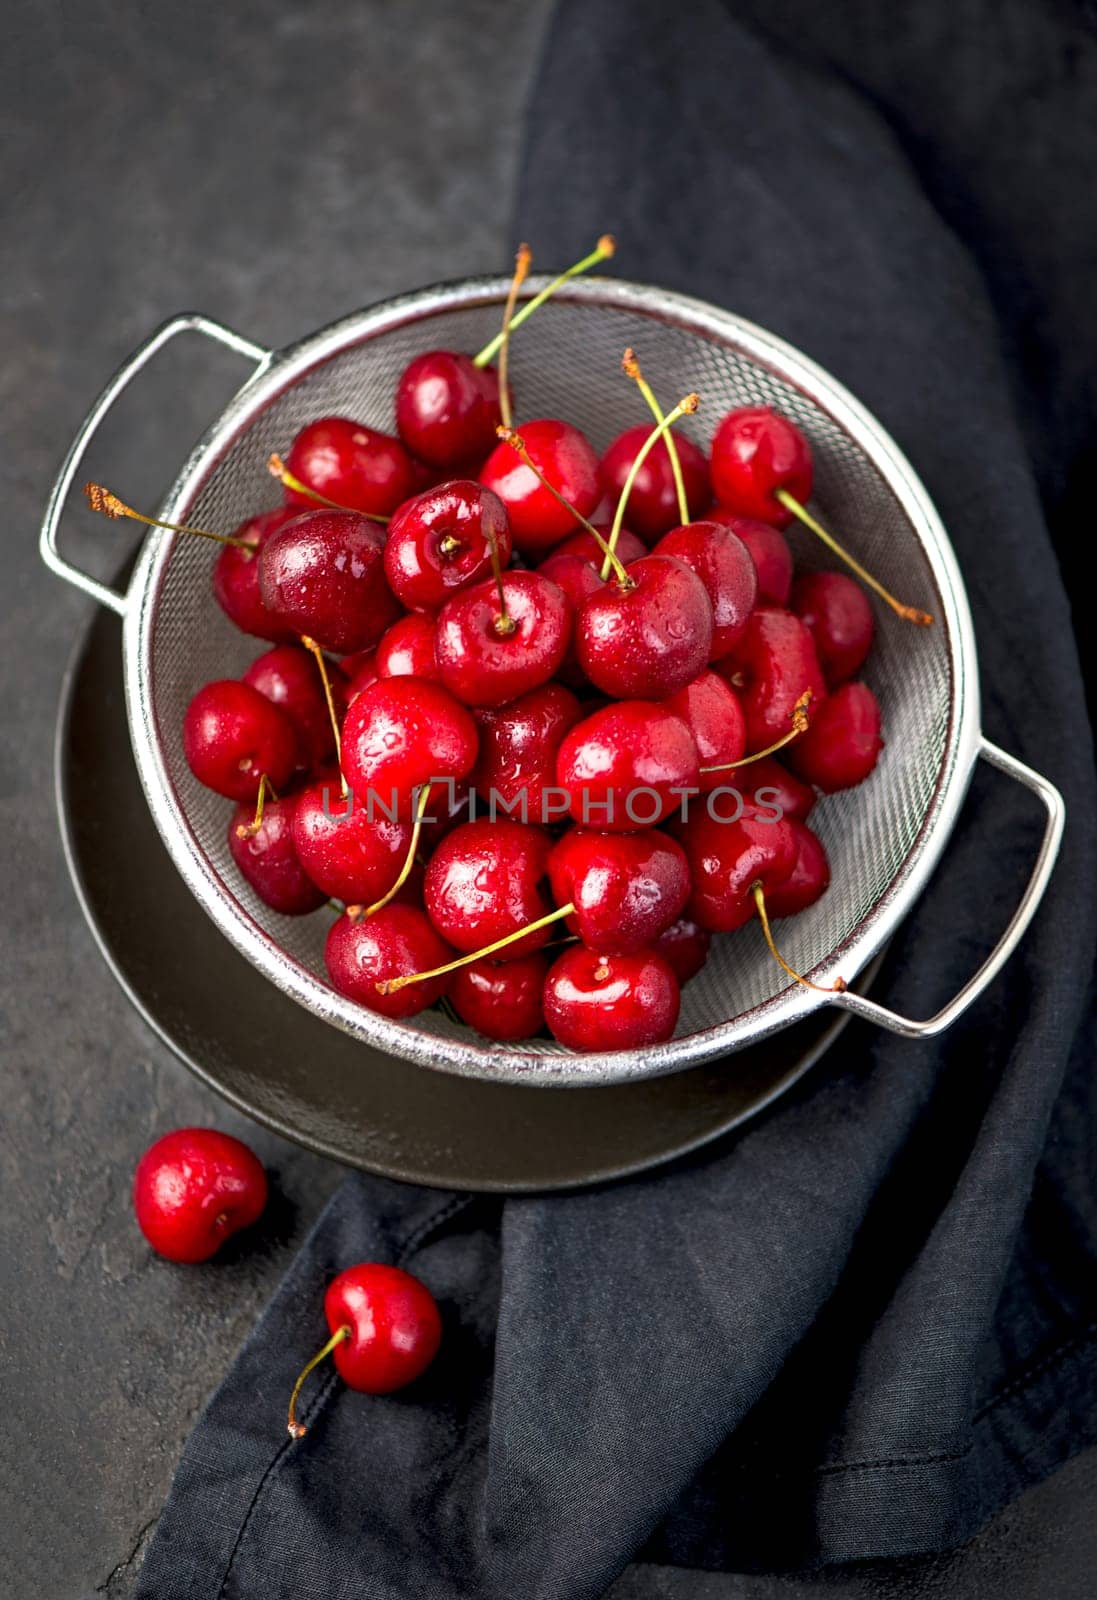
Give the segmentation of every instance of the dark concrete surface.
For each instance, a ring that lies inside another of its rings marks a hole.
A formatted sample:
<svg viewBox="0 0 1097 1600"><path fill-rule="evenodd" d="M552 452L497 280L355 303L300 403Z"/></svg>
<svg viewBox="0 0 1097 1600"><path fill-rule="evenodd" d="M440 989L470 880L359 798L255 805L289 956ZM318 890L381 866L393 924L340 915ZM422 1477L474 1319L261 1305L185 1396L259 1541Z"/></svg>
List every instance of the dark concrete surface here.
<svg viewBox="0 0 1097 1600"><path fill-rule="evenodd" d="M503 268L521 112L548 0L506 9L488 1L372 0L354 5L145 0L10 0L5 8L0 131L4 217L0 237L2 504L0 807L0 1057L4 1063L0 1139L0 1364L5 1441L0 1456L0 1597L127 1596L187 1432L341 1172L244 1123L190 1078L131 1011L99 957L70 890L53 815L50 745L61 673L86 603L39 567L34 537L48 483L88 403L120 358L169 313L197 307L265 343L280 344L376 297L442 277ZM643 1596L988 1595L1059 1600L1092 1592L1097 1464L1089 1457L1026 1497L954 1560L798 1582L633 1570L614 1590L619 1600ZM134 1161L152 1136L184 1121L212 1121L248 1136L275 1175L276 1202L259 1238L216 1265L183 1271L151 1258L131 1222L127 1190ZM153 500L242 374L233 360L203 347L168 354L107 431L89 466L137 503ZM118 563L126 535L78 511L65 531L68 551L104 576Z"/></svg>

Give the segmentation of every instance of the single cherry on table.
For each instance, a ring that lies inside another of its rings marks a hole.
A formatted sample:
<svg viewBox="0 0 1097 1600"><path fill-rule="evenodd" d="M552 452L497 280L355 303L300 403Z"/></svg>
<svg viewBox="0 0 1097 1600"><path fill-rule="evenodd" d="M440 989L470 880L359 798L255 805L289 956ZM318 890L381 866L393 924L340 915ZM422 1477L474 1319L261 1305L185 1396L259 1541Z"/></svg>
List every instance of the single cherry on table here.
<svg viewBox="0 0 1097 1600"><path fill-rule="evenodd" d="M152 1249L169 1260L187 1265L210 1259L231 1236L256 1222L265 1210L268 1193L267 1177L261 1162L242 1141L211 1128L187 1127L168 1132L152 1144L140 1158L134 1174L133 1203L138 1225Z"/></svg>

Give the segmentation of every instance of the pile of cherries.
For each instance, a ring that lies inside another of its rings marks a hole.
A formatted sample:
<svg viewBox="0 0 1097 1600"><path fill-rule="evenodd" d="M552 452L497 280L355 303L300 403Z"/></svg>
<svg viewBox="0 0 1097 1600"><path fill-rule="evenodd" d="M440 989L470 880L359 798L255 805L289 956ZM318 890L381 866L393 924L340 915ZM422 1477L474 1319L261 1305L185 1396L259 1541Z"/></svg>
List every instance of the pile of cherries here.
<svg viewBox="0 0 1097 1600"><path fill-rule="evenodd" d="M653 413L653 424L626 428L601 455L578 428L558 417L513 421L506 365L510 337L548 291L515 310L521 258L500 335L478 356L438 349L416 356L398 381L393 435L332 415L309 423L270 466L284 485L285 505L253 516L227 538L213 568L213 594L231 621L271 645L242 675L199 688L184 718L184 753L196 778L236 805L227 830L233 859L257 895L278 913L300 916L334 902L325 960L334 988L371 1010L398 1019L439 1004L494 1041L551 1035L578 1051L650 1046L672 1035L682 986L704 966L712 934L733 932L757 916L777 960L769 921L807 908L828 888L827 852L807 821L817 797L864 781L881 752L879 705L859 675L874 638L873 611L861 585L840 571L795 574L783 528L796 516L813 528L900 614L929 621L883 592L804 510L813 483L809 444L794 423L764 406L738 408L719 420L707 455L671 427L699 403L691 394L664 415L630 351L623 364ZM133 514L99 489L100 510ZM611 252L608 240L565 278Z"/></svg>

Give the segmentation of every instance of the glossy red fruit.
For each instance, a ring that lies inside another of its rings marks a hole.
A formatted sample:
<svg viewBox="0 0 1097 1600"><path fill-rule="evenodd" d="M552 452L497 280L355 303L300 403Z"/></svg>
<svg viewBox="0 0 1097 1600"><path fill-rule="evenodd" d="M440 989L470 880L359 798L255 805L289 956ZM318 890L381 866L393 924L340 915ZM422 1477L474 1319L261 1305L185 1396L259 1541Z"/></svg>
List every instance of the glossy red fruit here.
<svg viewBox="0 0 1097 1600"><path fill-rule="evenodd" d="M575 688L585 687L590 683L578 660L575 623L574 619L589 596L604 587L598 567L584 556L574 553L566 553L562 547L550 554L537 569L539 574L557 585L565 595L572 618L572 628L564 658L557 670L557 676L563 682Z"/></svg>
<svg viewBox="0 0 1097 1600"><path fill-rule="evenodd" d="M441 1343L442 1325L437 1303L423 1282L399 1268L379 1263L361 1263L342 1271L329 1285L324 1298L324 1315L331 1334L345 1327L350 1334L334 1347L333 1361L346 1385L359 1392L381 1396L409 1385L423 1374L434 1359Z"/></svg>
<svg viewBox="0 0 1097 1600"><path fill-rule="evenodd" d="M346 418L332 416L309 423L297 434L285 462L289 472L306 485L344 508L380 516L388 516L419 487L412 460L399 440ZM287 488L287 503L314 509L317 503L309 496Z"/></svg>
<svg viewBox="0 0 1097 1600"><path fill-rule="evenodd" d="M693 887L686 915L711 932L727 932L743 926L757 913L751 886L759 881L767 895L790 875L797 859L797 845L789 822L767 822L746 816L735 822L720 821L704 806L693 810L689 824L675 830L683 845L689 863Z"/></svg>
<svg viewBox="0 0 1097 1600"><path fill-rule="evenodd" d="M809 719L816 718L826 695L826 686L810 632L796 615L776 608L762 607L755 609L733 654L718 665L720 671L738 691L746 721L748 753L768 747L791 730L796 704L807 690L812 696L806 708Z"/></svg>
<svg viewBox="0 0 1097 1600"><path fill-rule="evenodd" d="M555 547L551 560L559 555L579 555L600 570L604 559L604 551L588 529L580 528ZM625 526L619 530L614 552L623 565L627 566L647 553L647 545ZM608 544L612 528L612 520L592 523Z"/></svg>
<svg viewBox="0 0 1097 1600"><path fill-rule="evenodd" d="M384 554L385 573L392 592L411 611L437 612L452 594L492 574L492 541L498 550L500 565L506 568L511 558L512 541L506 513L497 495L471 479L446 482L404 503L391 518Z"/></svg>
<svg viewBox="0 0 1097 1600"><path fill-rule="evenodd" d="M783 528L793 516L775 496L775 490L782 489L803 504L811 497L812 467L810 448L804 435L795 424L769 407L755 406L732 410L718 425L711 444L711 474L714 496L724 507L743 515Z"/></svg>
<svg viewBox="0 0 1097 1600"><path fill-rule="evenodd" d="M735 772L725 770L705 772L705 768L724 767L741 759L746 749L746 727L744 715L736 693L724 679L714 672L706 670L682 689L667 698L664 704L685 722L692 735L697 749L700 768L698 786L703 793L735 781Z"/></svg>
<svg viewBox="0 0 1097 1600"><path fill-rule="evenodd" d="M830 867L824 846L816 834L801 822L789 821L797 847L796 862L789 877L769 891L766 898L767 913L772 918L794 915L816 902L826 890L830 882Z"/></svg>
<svg viewBox="0 0 1097 1600"><path fill-rule="evenodd" d="M793 556L786 538L777 528L717 506L710 509L706 519L728 527L736 534L748 550L756 570L758 587L757 604L787 607L793 580Z"/></svg>
<svg viewBox="0 0 1097 1600"><path fill-rule="evenodd" d="M401 440L414 455L438 468L449 469L481 463L496 444L496 428L501 422L498 377L494 367L478 368L468 355L439 349L414 357L401 376L396 391L396 424Z"/></svg>
<svg viewBox="0 0 1097 1600"><path fill-rule="evenodd" d="M380 805L371 809L366 791L343 798L337 775L313 783L299 794L292 821L293 847L306 874L327 896L355 905L370 905L387 893L397 878L411 845L411 821L392 819Z"/></svg>
<svg viewBox="0 0 1097 1600"><path fill-rule="evenodd" d="M682 793L697 787L698 762L696 745L684 721L664 706L646 701L625 701L605 706L574 726L564 737L557 758L556 785L567 794L571 817L585 826L605 831L630 832L657 824L681 806Z"/></svg>
<svg viewBox="0 0 1097 1600"><path fill-rule="evenodd" d="M323 648L339 654L371 648L402 611L385 581L382 552L385 538L377 525L352 512L315 511L305 513L276 530L262 545L259 558L259 587L265 606L299 633L311 637Z"/></svg>
<svg viewBox="0 0 1097 1600"><path fill-rule="evenodd" d="M376 986L385 980L431 970L452 960L455 953L441 938L423 910L394 900L368 918L338 917L329 932L325 948L325 961L334 989L372 1011L395 1020L411 1017L436 1002L450 988L451 974L411 984L385 995Z"/></svg>
<svg viewBox="0 0 1097 1600"><path fill-rule="evenodd" d="M788 748L788 761L799 777L828 793L852 787L863 781L874 769L883 745L879 705L871 689L862 682L844 684L837 688L820 709L808 730Z"/></svg>
<svg viewBox="0 0 1097 1600"><path fill-rule="evenodd" d="M554 582L538 573L522 571L503 574L502 586L510 626L502 624L499 594L494 580L488 580L461 592L448 601L437 618L436 652L442 680L450 693L467 706L492 707L506 704L552 678L564 660L571 634L571 611L565 594Z"/></svg>
<svg viewBox="0 0 1097 1600"><path fill-rule="evenodd" d="M379 642L374 656L373 669L379 679L410 676L427 679L438 679L440 674L435 651L436 629L434 618L418 613L412 613L400 618L387 630Z"/></svg>
<svg viewBox="0 0 1097 1600"><path fill-rule="evenodd" d="M283 711L291 723L297 736L302 764L310 770L329 760L334 755L334 735L320 672L314 656L300 645L279 645L258 657L243 675L243 679ZM346 685L341 673L329 667L329 679L337 715L341 720L346 704Z"/></svg>
<svg viewBox="0 0 1097 1600"><path fill-rule="evenodd" d="M248 519L234 530L234 537L254 543L255 550L246 550L234 545L223 545L212 568L211 581L215 599L232 622L243 632L274 643L294 641L297 636L296 631L269 611L263 602L259 589L258 549L267 538L298 513L294 508L281 507Z"/></svg>
<svg viewBox="0 0 1097 1600"><path fill-rule="evenodd" d="M265 1208L268 1192L265 1170L253 1152L238 1139L212 1129L188 1127L169 1132L150 1146L140 1159L134 1175L133 1202L138 1225L151 1247L165 1258L178 1263L196 1263L210 1259L230 1236L256 1222Z"/></svg>
<svg viewBox="0 0 1097 1600"><path fill-rule="evenodd" d="M340 670L345 679L344 694L347 705L361 691L379 680L380 675L377 670L376 651L370 650L363 650L344 657L340 663Z"/></svg>
<svg viewBox="0 0 1097 1600"><path fill-rule="evenodd" d="M666 439L659 439L646 458L635 481L626 510L629 525L649 545L680 522L680 512ZM607 448L601 463L603 480L612 500L616 503L637 454L650 435L650 425L643 424L626 430ZM675 436L690 517L698 517L704 512L711 498L708 463L703 452L688 439L676 432Z"/></svg>
<svg viewBox="0 0 1097 1600"><path fill-rule="evenodd" d="M566 919L567 925L588 947L606 954L628 954L648 948L681 915L690 895L690 878L685 854L676 841L655 828L625 835L572 827L554 846L547 865L554 899L560 907L572 901L576 911Z"/></svg>
<svg viewBox="0 0 1097 1600"><path fill-rule="evenodd" d="M828 571L805 574L795 581L791 596L791 608L801 619L812 634L818 657L828 684L832 688L853 677L863 664L871 648L875 631L872 609L863 589L851 578L840 572Z"/></svg>
<svg viewBox="0 0 1097 1600"><path fill-rule="evenodd" d="M714 624L709 658L716 661L730 653L743 631L757 599L757 576L753 561L745 545L734 533L719 523L706 520L675 527L658 542L655 554L673 556L692 570L703 584L712 606Z"/></svg>
<svg viewBox="0 0 1097 1600"><path fill-rule="evenodd" d="M531 1038L544 1029L542 996L549 963L544 954L535 954L507 962L484 958L456 971L449 999L462 1020L488 1038L504 1042Z"/></svg>
<svg viewBox="0 0 1097 1600"><path fill-rule="evenodd" d="M465 954L475 952L518 931L546 915L552 909L544 891L551 842L542 829L503 819L467 821L452 831L439 845L428 863L424 887L424 902L432 923L448 943ZM541 928L498 953L501 960L531 954L551 937L552 927Z"/></svg>
<svg viewBox="0 0 1097 1600"><path fill-rule="evenodd" d="M615 698L648 698L673 693L696 677L709 660L713 633L713 608L703 583L686 565L668 555L652 554L634 562L628 570L628 584L611 580L585 600L575 620L576 650L580 667L597 687Z"/></svg>
<svg viewBox="0 0 1097 1600"><path fill-rule="evenodd" d="M814 789L791 773L774 757L766 757L728 774L726 781L741 792L745 811L768 820L806 821L815 803L816 797Z"/></svg>
<svg viewBox="0 0 1097 1600"><path fill-rule="evenodd" d="M576 520L550 493L509 443L499 442L482 467L479 480L498 495L506 509L516 550L535 559L575 530ZM587 516L599 501L602 492L597 455L583 434L571 425L555 419L541 419L522 424L520 436L533 463L580 516Z"/></svg>
<svg viewBox="0 0 1097 1600"><path fill-rule="evenodd" d="M669 963L652 950L621 956L602 956L580 944L564 951L550 969L544 991L544 1017L554 1037L569 1048L582 1051L604 1051L639 1048L663 1042L671 1036L676 1025L680 1003L680 986Z"/></svg>
<svg viewBox="0 0 1097 1600"><path fill-rule="evenodd" d="M566 733L583 717L582 709L576 697L560 683L546 683L504 707L476 712L479 735L479 756L469 781L485 799L493 798L519 821L537 823L545 821L544 791L555 783L557 751Z"/></svg>
<svg viewBox="0 0 1097 1600"><path fill-rule="evenodd" d="M705 966L711 944L711 935L697 923L685 916L677 920L659 936L652 948L668 962L682 987Z"/></svg>
<svg viewBox="0 0 1097 1600"><path fill-rule="evenodd" d="M198 781L227 798L237 801L254 800L264 774L277 792L287 783L298 763L298 742L293 727L284 712L249 684L227 679L205 684L192 699L183 718L183 748L188 765Z"/></svg>
<svg viewBox="0 0 1097 1600"><path fill-rule="evenodd" d="M252 832L255 806L247 801L235 807L229 824L228 841L230 852L240 872L265 904L284 915L303 915L318 909L328 897L306 874L293 842L293 823L299 796L291 795L281 799L266 801L259 829Z"/></svg>
<svg viewBox="0 0 1097 1600"><path fill-rule="evenodd" d="M342 733L343 771L360 804L372 792L380 804L408 816L415 790L434 779L465 779L472 770L478 753L478 735L472 714L455 700L441 684L424 679L400 677L380 680L356 696L348 710Z"/></svg>

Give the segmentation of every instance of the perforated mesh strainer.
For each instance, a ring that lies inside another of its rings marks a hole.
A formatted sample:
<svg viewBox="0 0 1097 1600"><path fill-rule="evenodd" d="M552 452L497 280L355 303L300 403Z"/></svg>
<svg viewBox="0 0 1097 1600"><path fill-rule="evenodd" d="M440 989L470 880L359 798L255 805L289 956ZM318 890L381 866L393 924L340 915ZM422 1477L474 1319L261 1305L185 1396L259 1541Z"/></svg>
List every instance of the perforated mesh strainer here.
<svg viewBox="0 0 1097 1600"><path fill-rule="evenodd" d="M431 1011L403 1024L384 1020L336 994L327 983L322 955L329 914L291 920L266 908L235 872L226 846L227 803L198 784L182 759L181 728L189 697L207 680L241 674L257 644L234 630L211 598L209 577L216 546L159 532L147 538L124 598L79 572L58 556L55 535L66 497L98 422L141 367L178 332L201 332L257 363L255 372L186 462L163 509L164 518L227 530L279 497L265 464L310 418L339 413L391 430L394 385L411 356L430 348L479 349L498 328L508 280L486 279L421 291L351 317L283 352L268 352L204 318L184 315L163 326L120 370L89 415L58 478L42 531L42 554L51 567L123 615L127 702L136 761L153 813L177 867L221 931L279 987L322 1018L383 1049L453 1073L556 1084L611 1082L665 1073L749 1045L826 1003L837 1004L905 1034L935 1033L947 1026L999 970L1033 915L1057 854L1063 821L1061 797L1045 780L980 737L974 638L962 581L941 522L909 465L879 425L827 374L769 334L727 313L666 291L609 280L575 282L542 309L513 339L511 369L521 417L562 415L580 427L600 450L628 423L647 420L641 400L619 371L622 350L633 345L666 402L696 388L703 408L681 428L704 444L722 413L743 403L768 403L797 421L811 441L816 463L815 503L863 563L891 590L934 613L935 626L917 630L877 607L878 637L865 674L882 705L886 743L878 768L864 785L826 800L812 816L832 862L832 886L816 906L779 926L782 948L791 963L823 985L839 974L851 981L888 938L926 882L954 823L977 756L982 755L1038 793L1047 809L1047 827L1033 875L1008 931L981 970L944 1010L925 1023L903 1019L855 993L829 998L787 981L767 952L756 924L716 940L706 969L685 990L677 1034L667 1045L586 1057L542 1041L502 1049ZM834 563L811 535L792 530L801 569Z"/></svg>

